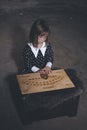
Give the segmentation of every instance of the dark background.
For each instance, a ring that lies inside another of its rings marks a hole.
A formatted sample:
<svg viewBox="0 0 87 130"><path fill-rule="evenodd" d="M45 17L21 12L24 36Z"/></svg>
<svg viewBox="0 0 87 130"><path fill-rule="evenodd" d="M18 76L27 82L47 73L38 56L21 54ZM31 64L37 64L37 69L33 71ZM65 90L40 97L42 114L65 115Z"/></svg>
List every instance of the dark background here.
<svg viewBox="0 0 87 130"><path fill-rule="evenodd" d="M64 129L71 130L86 130L87 128L87 93L87 57L87 5L87 1L85 0L43 0L1 0L0 3L0 130L42 130L59 130L66 130ZM80 99L79 107L77 116L72 118L64 117L60 117L47 120L43 120L35 122L29 125L23 125L17 112L17 110L14 102L12 97L11 89L9 85L8 80L10 75L17 74L19 69L21 69L22 63L21 53L24 46L28 41L28 37L30 28L35 19L40 18L40 17L46 19L48 22L50 26L52 34L51 35L50 41L52 42L55 54L54 57L54 67L62 68L66 69L68 68L76 70L78 78L83 82L84 88L85 90Z"/></svg>

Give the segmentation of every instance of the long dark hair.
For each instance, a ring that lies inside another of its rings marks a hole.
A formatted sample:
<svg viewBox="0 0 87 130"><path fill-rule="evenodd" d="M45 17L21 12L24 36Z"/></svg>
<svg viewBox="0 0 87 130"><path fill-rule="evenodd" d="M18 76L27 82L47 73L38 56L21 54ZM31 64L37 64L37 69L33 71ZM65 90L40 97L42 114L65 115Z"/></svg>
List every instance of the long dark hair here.
<svg viewBox="0 0 87 130"><path fill-rule="evenodd" d="M50 30L48 24L46 23L47 22L42 19L37 19L33 24L30 31L29 38L29 42L31 43L36 47L37 47L38 41L38 36L41 35L46 32L47 34L48 32L48 34L47 38L45 42L47 43L48 41L48 37L50 33Z"/></svg>

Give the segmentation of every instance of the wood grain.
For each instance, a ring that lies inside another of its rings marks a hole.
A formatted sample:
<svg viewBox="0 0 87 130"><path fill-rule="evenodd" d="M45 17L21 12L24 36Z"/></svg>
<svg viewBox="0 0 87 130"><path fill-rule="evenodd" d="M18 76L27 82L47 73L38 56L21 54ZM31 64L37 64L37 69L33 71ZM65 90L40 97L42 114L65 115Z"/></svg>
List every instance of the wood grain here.
<svg viewBox="0 0 87 130"><path fill-rule="evenodd" d="M52 73L49 74L47 79L45 79L41 78L40 74L38 73L33 73L27 74L17 75L17 78L20 89L22 94L36 93L39 92L50 91L63 89L75 87L75 86L67 74L64 69L59 69L61 70L53 70Z"/></svg>

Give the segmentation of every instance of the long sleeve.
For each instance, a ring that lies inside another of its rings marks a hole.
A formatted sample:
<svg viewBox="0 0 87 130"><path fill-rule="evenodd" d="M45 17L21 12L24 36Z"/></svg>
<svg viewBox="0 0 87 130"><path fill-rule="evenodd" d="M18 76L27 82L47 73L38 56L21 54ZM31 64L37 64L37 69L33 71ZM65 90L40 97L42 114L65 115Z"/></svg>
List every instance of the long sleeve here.
<svg viewBox="0 0 87 130"><path fill-rule="evenodd" d="M31 48L27 45L23 50L23 68L22 73L30 73L38 71L38 70L41 68L37 67L36 60L37 60L34 55L32 51L31 52Z"/></svg>
<svg viewBox="0 0 87 130"><path fill-rule="evenodd" d="M49 43L46 53L47 61L46 65L50 67L52 66L54 57L53 49L51 45Z"/></svg>
<svg viewBox="0 0 87 130"><path fill-rule="evenodd" d="M31 68L30 70L31 67L30 60L30 52L28 48L26 46L23 50L23 68L22 72L25 73L31 72Z"/></svg>

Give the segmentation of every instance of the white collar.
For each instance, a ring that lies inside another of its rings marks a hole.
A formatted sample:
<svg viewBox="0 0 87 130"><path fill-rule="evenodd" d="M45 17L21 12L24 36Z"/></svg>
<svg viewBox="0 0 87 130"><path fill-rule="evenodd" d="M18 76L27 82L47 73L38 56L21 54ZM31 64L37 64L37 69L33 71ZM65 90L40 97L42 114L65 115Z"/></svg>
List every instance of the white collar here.
<svg viewBox="0 0 87 130"><path fill-rule="evenodd" d="M47 47L45 42L43 42L43 46L42 44L41 48L38 48L34 47L32 43L28 43L28 44L30 47L35 56L36 58L38 54L38 52L40 49L42 54L44 57L45 53Z"/></svg>

